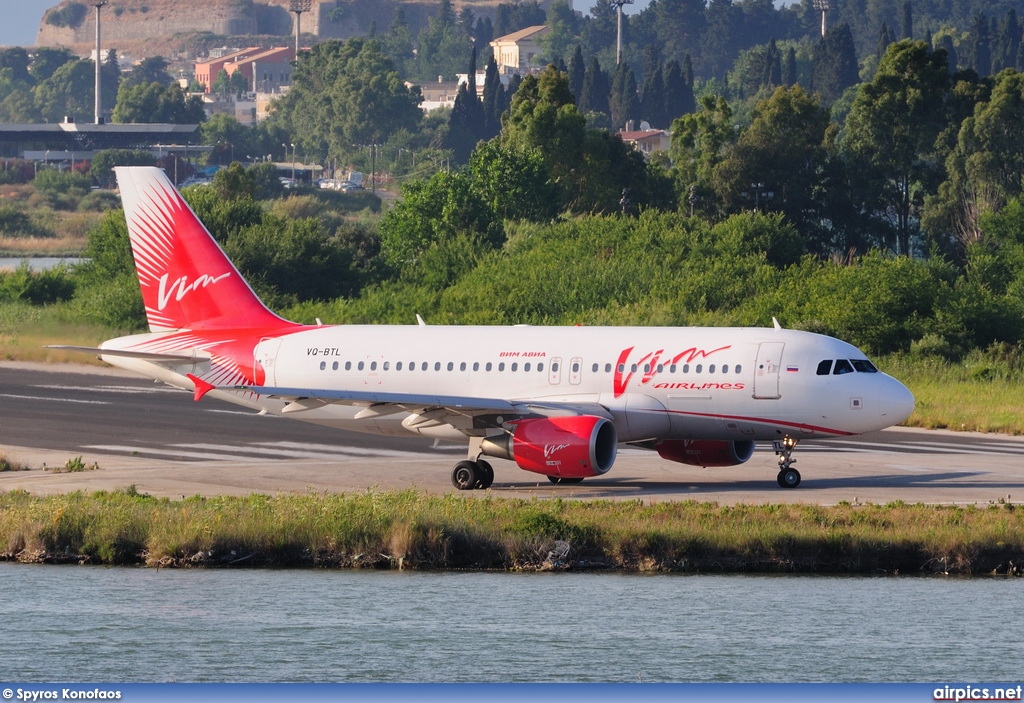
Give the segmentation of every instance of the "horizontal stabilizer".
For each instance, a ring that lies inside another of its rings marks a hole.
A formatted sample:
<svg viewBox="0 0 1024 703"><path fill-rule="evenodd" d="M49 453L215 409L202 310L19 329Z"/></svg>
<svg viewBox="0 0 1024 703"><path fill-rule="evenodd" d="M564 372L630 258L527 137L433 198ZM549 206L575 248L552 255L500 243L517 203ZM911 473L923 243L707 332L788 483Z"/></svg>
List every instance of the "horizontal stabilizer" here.
<svg viewBox="0 0 1024 703"><path fill-rule="evenodd" d="M90 353L100 356L112 356L137 359L157 362L180 363L189 363L208 360L208 357L180 354L172 354L111 349L70 345L46 345L45 348L56 349L67 351Z"/></svg>

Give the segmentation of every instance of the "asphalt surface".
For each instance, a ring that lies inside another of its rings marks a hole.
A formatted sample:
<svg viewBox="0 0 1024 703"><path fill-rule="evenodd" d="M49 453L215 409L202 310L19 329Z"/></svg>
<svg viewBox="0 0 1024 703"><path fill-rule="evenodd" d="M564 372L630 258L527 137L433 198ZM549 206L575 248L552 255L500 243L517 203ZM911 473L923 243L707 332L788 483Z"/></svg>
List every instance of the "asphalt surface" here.
<svg viewBox="0 0 1024 703"><path fill-rule="evenodd" d="M466 455L464 446L439 445L421 438L397 439L345 432L253 412L211 399L194 404L191 394L114 370L88 366L0 362L0 454L31 469L0 473L0 490L24 489L36 494L118 489L133 485L142 492L169 497L315 491L355 492L412 488L437 494L455 492L450 481L451 467ZM736 467L707 469L666 462L653 453L623 447L611 472L572 486L554 486L544 477L520 470L510 461L492 460L497 478L488 491L459 492L474 497L567 497L584 499L697 500L724 503L770 503L905 502L983 504L1001 501L1024 502L1024 438L895 428L861 437L828 442L803 442L795 453L804 480L797 489L780 489L775 483L776 459L769 445L759 446L750 462ZM94 470L70 472L53 471L78 457Z"/></svg>

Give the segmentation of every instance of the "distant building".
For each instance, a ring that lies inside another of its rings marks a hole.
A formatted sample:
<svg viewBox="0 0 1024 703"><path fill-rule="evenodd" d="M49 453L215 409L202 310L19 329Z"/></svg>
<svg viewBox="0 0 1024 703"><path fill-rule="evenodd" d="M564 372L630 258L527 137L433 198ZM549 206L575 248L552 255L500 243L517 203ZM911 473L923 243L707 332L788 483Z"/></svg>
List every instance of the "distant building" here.
<svg viewBox="0 0 1024 703"><path fill-rule="evenodd" d="M292 79L293 63L295 59L294 47L277 47L269 49L251 47L203 62L196 62L195 67L195 80L204 85L206 93L211 93L213 85L222 69L230 76L238 71L243 75L251 92L273 93L279 91L281 87L291 85Z"/></svg>
<svg viewBox="0 0 1024 703"><path fill-rule="evenodd" d="M513 33L496 38L490 42L496 62L501 72L507 74L523 74L528 72L532 67L535 57L543 53L539 41L550 30L544 25L538 25L523 29Z"/></svg>
<svg viewBox="0 0 1024 703"><path fill-rule="evenodd" d="M629 129L620 131L619 135L623 142L631 145L647 157L656 152L669 150L671 138L669 133L664 130L656 129L647 129L635 130Z"/></svg>

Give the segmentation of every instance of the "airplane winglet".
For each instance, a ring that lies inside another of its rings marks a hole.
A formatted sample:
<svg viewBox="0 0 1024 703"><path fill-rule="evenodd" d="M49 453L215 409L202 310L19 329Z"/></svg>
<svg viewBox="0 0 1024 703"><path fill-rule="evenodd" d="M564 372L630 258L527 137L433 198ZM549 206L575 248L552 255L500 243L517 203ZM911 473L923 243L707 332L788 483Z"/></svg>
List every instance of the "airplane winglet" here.
<svg viewBox="0 0 1024 703"><path fill-rule="evenodd" d="M194 385L194 401L197 402L201 400L208 392L215 389L215 386L204 380L192 374L186 374L186 377L192 381Z"/></svg>

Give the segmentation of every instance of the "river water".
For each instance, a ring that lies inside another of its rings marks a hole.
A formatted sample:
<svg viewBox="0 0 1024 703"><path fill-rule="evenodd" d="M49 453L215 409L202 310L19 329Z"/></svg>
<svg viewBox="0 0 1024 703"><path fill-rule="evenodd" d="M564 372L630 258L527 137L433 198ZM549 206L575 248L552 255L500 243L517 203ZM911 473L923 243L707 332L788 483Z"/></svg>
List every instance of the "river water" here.
<svg viewBox="0 0 1024 703"><path fill-rule="evenodd" d="M0 564L0 679L11 681L224 682L718 682L878 682L1017 679L1021 678L1020 580L986 579L640 575L370 572L366 571L180 570Z"/></svg>

